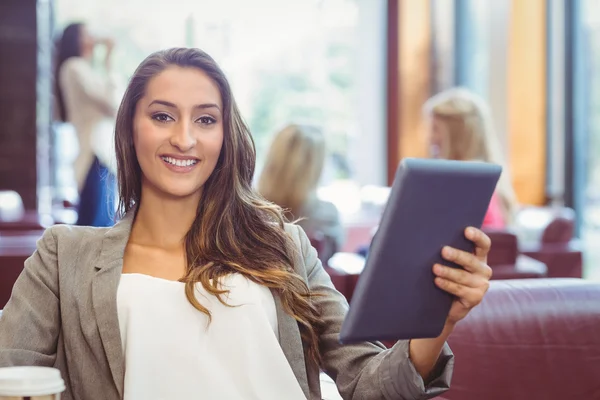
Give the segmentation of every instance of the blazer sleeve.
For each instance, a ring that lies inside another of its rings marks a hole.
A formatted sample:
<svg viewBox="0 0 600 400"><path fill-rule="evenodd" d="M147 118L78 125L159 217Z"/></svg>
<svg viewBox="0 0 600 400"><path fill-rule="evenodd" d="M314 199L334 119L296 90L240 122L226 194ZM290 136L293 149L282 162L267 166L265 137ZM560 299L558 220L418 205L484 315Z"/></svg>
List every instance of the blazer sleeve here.
<svg viewBox="0 0 600 400"><path fill-rule="evenodd" d="M37 249L32 256L25 261L24 269L14 285L11 297L3 311L0 320L0 367L29 365L46 366L52 366L55 362L60 325L57 250L55 237L52 228L48 228L37 244Z"/></svg>
<svg viewBox="0 0 600 400"><path fill-rule="evenodd" d="M349 345L339 344L339 335L344 318L348 310L348 302L334 287L329 276L323 268L315 250L310 244L309 239L301 228L297 227L310 290L323 295L314 297L314 301L325 323L325 330L320 339L320 349L323 359L323 369L335 382L340 393L344 399L383 399L387 400L430 399L442 394L449 388L453 367L453 355L446 343L433 372L431 379L426 386L409 358L409 341L399 341L390 349L386 349L384 345L378 342L366 342Z"/></svg>

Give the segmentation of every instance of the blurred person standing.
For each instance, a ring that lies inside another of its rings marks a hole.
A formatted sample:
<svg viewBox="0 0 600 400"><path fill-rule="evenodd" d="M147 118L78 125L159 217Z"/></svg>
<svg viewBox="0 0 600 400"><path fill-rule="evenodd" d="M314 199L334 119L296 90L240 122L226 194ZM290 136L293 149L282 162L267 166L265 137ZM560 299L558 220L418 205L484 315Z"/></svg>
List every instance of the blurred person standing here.
<svg viewBox="0 0 600 400"><path fill-rule="evenodd" d="M502 229L513 222L518 206L517 201L503 157L500 144L493 127L489 108L484 100L468 90L463 88L453 88L437 94L428 100L423 107L424 112L429 121L429 145L430 155L435 158L464 161L478 161L494 163L503 166L504 170L498 184L482 226L486 228L493 228Z"/></svg>
<svg viewBox="0 0 600 400"><path fill-rule="evenodd" d="M114 153L114 118L116 114L115 86L110 76L112 51L115 43L111 38L98 38L93 36L83 23L72 23L65 28L58 42L57 49L57 61L55 83L58 116L61 121L70 123L76 131L79 147L79 152L73 166L79 194L78 220L76 225L111 226L114 220L116 179L115 174L116 161ZM105 47L104 72L94 67L92 62L94 50L99 44Z"/></svg>
<svg viewBox="0 0 600 400"><path fill-rule="evenodd" d="M266 161L258 182L258 190L263 197L287 210L286 217L290 220L299 219L298 223L307 233L311 238L322 234L325 243L319 255L320 259L326 261L342 246L344 238L344 233L340 220L339 211L333 203L319 199L317 195L317 188L322 174L326 156L325 138L321 130L313 126L293 124L286 127L275 135L267 155Z"/></svg>

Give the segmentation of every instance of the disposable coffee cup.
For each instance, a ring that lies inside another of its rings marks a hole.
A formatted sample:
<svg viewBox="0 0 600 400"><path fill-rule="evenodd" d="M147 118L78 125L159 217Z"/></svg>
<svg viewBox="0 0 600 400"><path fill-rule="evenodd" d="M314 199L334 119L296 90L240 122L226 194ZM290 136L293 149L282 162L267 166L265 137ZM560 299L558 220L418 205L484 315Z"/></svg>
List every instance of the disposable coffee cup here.
<svg viewBox="0 0 600 400"><path fill-rule="evenodd" d="M46 367L7 367L5 368L0 368L0 400L60 400L61 394L65 389L65 384L58 369Z"/></svg>

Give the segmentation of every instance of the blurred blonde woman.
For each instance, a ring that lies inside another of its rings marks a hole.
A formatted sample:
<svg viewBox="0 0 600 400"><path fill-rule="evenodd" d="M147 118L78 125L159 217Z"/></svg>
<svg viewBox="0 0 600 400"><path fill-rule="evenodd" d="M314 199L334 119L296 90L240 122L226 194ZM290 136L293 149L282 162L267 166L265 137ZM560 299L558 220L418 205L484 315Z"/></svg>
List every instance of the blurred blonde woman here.
<svg viewBox="0 0 600 400"><path fill-rule="evenodd" d="M464 88L455 88L440 93L429 99L424 106L424 111L430 122L429 142L431 156L445 159L469 161L481 161L499 164L504 166L504 172L500 179L483 224L484 228L503 228L512 223L518 206L516 198L503 157L499 141L493 128L490 112L484 100Z"/></svg>
<svg viewBox="0 0 600 400"><path fill-rule="evenodd" d="M271 144L264 167L258 182L258 190L264 198L288 210L286 215L289 220L301 219L297 223L310 235L323 235L325 244L319 257L323 260L328 260L341 246L343 239L343 230L340 222L339 213L335 205L331 203L318 198L316 192L325 162L326 152L324 135L321 130L313 126L292 124L286 127L275 135Z"/></svg>

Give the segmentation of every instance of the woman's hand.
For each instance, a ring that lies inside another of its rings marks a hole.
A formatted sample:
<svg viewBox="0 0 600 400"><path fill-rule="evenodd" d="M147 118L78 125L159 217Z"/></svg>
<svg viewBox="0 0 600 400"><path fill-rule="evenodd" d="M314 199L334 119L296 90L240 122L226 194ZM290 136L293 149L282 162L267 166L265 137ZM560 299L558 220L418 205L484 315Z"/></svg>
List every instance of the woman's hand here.
<svg viewBox="0 0 600 400"><path fill-rule="evenodd" d="M491 239L479 229L470 227L465 230L465 237L476 245L474 253L470 253L449 247L445 247L442 251L443 258L461 266L465 269L454 268L438 264L434 265L433 270L436 276L435 282L438 287L456 296L453 302L446 322L447 326L451 328L468 314L470 310L481 302L489 287L489 281L492 275L492 270L487 264L487 256L491 247Z"/></svg>
<svg viewBox="0 0 600 400"><path fill-rule="evenodd" d="M409 356L415 368L424 380L428 379L438 359L443 346L448 337L451 333L456 323L465 317L473 307L480 303L489 287L489 280L492 274L491 268L487 264L487 258L491 245L491 239L481 231L474 228L466 228L465 233L466 238L475 244L475 250L474 254L447 247L442 250L442 255L446 260L455 262L465 269L454 268L436 264L433 268L436 285L446 291L456 296L453 302L442 333L437 338L429 339L414 339L409 342Z"/></svg>

